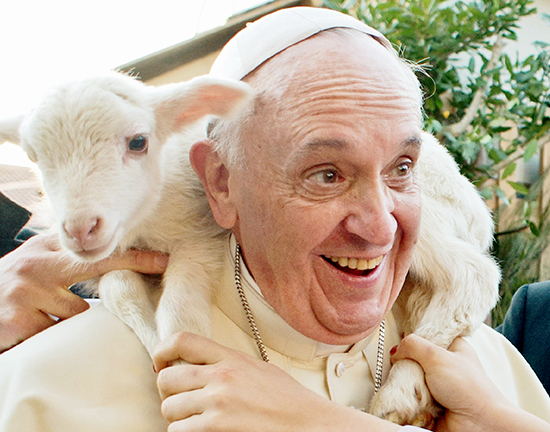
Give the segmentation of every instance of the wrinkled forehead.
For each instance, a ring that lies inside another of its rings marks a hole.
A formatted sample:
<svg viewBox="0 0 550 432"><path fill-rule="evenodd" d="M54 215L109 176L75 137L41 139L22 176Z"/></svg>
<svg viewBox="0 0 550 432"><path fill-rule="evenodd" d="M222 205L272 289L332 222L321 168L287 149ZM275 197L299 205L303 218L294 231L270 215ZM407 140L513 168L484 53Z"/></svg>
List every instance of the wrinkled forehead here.
<svg viewBox="0 0 550 432"><path fill-rule="evenodd" d="M318 33L285 49L267 60L242 79L254 86L258 92L275 83L281 90L294 82L300 87L312 81L324 81L329 85L332 77L343 81L347 79L362 79L374 82L378 80L387 81L388 87L392 81L396 85L400 85L396 80L403 81L405 89L413 92L418 85L418 81L409 66L398 57L393 50L389 50L369 35L352 29L344 28L333 28Z"/></svg>
<svg viewBox="0 0 550 432"><path fill-rule="evenodd" d="M250 110L244 113L249 119L276 101L281 102L284 91L290 86L292 78L299 85L310 81L308 75L315 77L320 72L326 73L327 78L353 74L352 67L359 52L363 54L372 51L371 56L361 74L375 84L377 78L371 73L375 71L382 72L378 76L397 91L398 97L407 99L407 103L412 102L420 120L421 116L422 95L418 81L410 66L401 60L389 41L378 31L348 15L325 8L295 7L277 11L250 24L226 44L212 67L210 74L222 77L245 80L256 89L257 95ZM324 44L312 45L311 50L295 49L318 39L325 39ZM349 38L343 45L335 43L334 37ZM353 50L345 46L351 39L356 39ZM388 82L390 76L396 77L398 81ZM337 60L334 54L342 54ZM384 77L385 70L391 72ZM300 76L295 72L303 72ZM333 50L345 51L340 53Z"/></svg>
<svg viewBox="0 0 550 432"><path fill-rule="evenodd" d="M352 29L335 28L321 32L288 48L269 59L244 78L257 91L253 109L248 115L256 116L261 120L290 117L318 115L323 109L338 108L338 112L350 112L354 107L360 110L362 119L375 119L381 116L402 116L405 112L413 115L420 124L422 118L421 109L422 97L417 78L408 65L370 36Z"/></svg>

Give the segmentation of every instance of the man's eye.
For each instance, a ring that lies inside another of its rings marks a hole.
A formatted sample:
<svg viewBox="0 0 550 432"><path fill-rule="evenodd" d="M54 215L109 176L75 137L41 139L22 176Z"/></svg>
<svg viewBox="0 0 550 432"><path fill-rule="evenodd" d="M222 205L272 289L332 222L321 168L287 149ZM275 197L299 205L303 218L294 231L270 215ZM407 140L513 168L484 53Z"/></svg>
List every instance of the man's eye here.
<svg viewBox="0 0 550 432"><path fill-rule="evenodd" d="M395 174L399 177L403 177L409 175L411 171L412 167L410 162L401 162L395 169Z"/></svg>
<svg viewBox="0 0 550 432"><path fill-rule="evenodd" d="M327 169L318 171L308 176L308 180L323 184L332 184L340 182L342 180L338 172L332 169Z"/></svg>

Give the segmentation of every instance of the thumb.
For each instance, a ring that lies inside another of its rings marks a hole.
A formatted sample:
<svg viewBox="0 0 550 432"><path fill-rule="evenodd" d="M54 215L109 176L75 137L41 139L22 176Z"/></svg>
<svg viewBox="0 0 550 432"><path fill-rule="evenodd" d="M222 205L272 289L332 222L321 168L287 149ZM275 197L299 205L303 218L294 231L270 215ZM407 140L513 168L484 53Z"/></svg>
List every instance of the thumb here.
<svg viewBox="0 0 550 432"><path fill-rule="evenodd" d="M169 260L169 256L160 252L131 250L120 253L116 253L109 257L85 267L81 275L82 280L88 279L102 275L111 271L120 270L129 270L146 274L162 274L166 269Z"/></svg>
<svg viewBox="0 0 550 432"><path fill-rule="evenodd" d="M401 342L390 359L394 362L405 359L413 360L419 363L422 367L425 370L431 366L441 362L443 356L447 355L447 350L437 346L425 339L415 334L409 334Z"/></svg>
<svg viewBox="0 0 550 432"><path fill-rule="evenodd" d="M108 271L126 269L141 273L150 274L163 274L167 267L169 259L168 255L160 252L132 250L129 250L121 254L116 254L111 257L111 262L106 264L112 268Z"/></svg>

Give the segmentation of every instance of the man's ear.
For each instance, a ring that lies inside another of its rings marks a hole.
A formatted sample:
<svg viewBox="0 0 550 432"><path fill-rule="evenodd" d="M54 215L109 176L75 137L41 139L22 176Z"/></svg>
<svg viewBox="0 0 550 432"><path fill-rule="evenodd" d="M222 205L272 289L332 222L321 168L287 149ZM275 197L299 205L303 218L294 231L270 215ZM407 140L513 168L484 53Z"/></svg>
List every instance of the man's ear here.
<svg viewBox="0 0 550 432"><path fill-rule="evenodd" d="M214 217L217 223L222 227L228 229L233 228L237 220L237 215L236 208L233 202L233 197L229 190L229 171L213 147L212 142L208 140L204 140L196 143L191 147L189 157L192 166L202 183Z"/></svg>

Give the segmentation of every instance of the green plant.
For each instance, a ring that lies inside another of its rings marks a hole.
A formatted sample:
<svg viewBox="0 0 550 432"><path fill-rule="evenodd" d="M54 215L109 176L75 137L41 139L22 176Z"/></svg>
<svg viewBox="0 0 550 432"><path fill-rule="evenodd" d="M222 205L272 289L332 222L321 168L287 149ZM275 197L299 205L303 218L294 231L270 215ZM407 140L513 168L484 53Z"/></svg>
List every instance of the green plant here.
<svg viewBox="0 0 550 432"><path fill-rule="evenodd" d="M503 267L502 299L493 315L495 325L499 323L514 291L522 284L538 279L540 257L547 245L549 207L542 199L542 180L532 186L515 177L520 158L527 162L538 156L550 139L550 44L537 42L537 54L522 58L508 55L502 50L508 40L515 40L519 19L535 12L532 0L483 0L461 1L427 0L325 0L325 6L353 15L381 31L401 52L404 58L423 65L427 73L418 75L425 94L425 128L436 135L454 156L462 171L477 187L493 209L497 230L493 252Z"/></svg>

